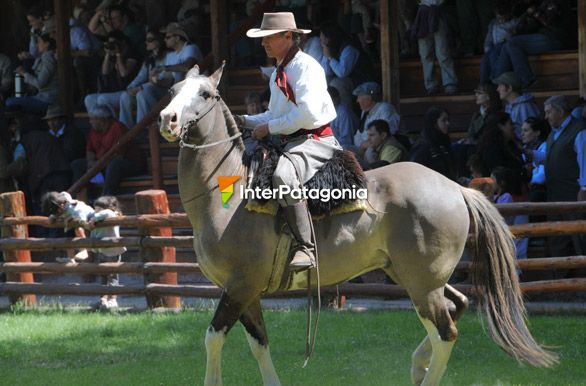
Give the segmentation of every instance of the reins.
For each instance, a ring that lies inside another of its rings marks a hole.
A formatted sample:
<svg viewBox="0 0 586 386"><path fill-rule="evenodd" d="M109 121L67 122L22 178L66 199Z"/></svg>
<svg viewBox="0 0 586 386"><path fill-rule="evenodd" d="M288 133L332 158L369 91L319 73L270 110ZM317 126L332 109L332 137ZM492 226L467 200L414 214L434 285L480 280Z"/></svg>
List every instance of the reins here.
<svg viewBox="0 0 586 386"><path fill-rule="evenodd" d="M195 150L212 147L214 146L232 141L240 137L243 134L240 132L227 138L214 142L206 144L199 145L191 144L186 142L186 138L189 130L193 125L195 125L216 107L217 103L222 99L219 95L216 95L212 104L208 110L200 116L198 112L194 113L198 118L188 121L183 127L180 136L180 140L179 144L181 148L189 148ZM214 125L210 125L210 127L204 137L207 138L210 132Z"/></svg>

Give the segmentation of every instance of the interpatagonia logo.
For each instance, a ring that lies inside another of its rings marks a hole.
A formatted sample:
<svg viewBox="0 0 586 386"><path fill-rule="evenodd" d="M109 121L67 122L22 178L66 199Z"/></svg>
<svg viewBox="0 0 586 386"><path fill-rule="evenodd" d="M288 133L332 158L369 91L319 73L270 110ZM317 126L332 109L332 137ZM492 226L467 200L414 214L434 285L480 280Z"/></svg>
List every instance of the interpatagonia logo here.
<svg viewBox="0 0 586 386"><path fill-rule="evenodd" d="M218 182L219 188L221 195L222 206L225 208L229 208L228 201L232 196L234 192L234 183L240 179L240 176L218 176Z"/></svg>

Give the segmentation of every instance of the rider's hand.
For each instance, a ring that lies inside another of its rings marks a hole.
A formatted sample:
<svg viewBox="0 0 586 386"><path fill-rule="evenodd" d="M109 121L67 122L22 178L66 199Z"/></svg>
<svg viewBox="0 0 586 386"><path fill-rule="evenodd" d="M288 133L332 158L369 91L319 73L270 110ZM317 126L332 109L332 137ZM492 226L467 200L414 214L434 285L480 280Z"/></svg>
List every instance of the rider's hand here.
<svg viewBox="0 0 586 386"><path fill-rule="evenodd" d="M269 130L268 123L266 123L256 126L252 133L252 137L253 139L260 140L264 138L269 134Z"/></svg>
<svg viewBox="0 0 586 386"><path fill-rule="evenodd" d="M244 116L240 115L233 115L235 121L237 126L240 127L245 125L245 120Z"/></svg>

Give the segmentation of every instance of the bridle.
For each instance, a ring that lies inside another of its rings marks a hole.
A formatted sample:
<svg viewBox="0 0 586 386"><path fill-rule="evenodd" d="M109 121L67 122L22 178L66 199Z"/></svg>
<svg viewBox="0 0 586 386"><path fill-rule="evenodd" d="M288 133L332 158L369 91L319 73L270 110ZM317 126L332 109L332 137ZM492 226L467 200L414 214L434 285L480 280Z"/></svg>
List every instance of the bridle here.
<svg viewBox="0 0 586 386"><path fill-rule="evenodd" d="M243 134L240 132L225 139L206 144L199 145L191 144L186 142L188 131L209 113L213 110L221 99L220 95L216 95L211 105L201 116L199 112L194 113L198 117L191 120L186 123L182 128L180 135L180 140L179 144L181 148L189 148L195 150L212 147L223 143L230 142L240 137ZM214 125L210 125L208 130L204 137L207 138L211 131Z"/></svg>

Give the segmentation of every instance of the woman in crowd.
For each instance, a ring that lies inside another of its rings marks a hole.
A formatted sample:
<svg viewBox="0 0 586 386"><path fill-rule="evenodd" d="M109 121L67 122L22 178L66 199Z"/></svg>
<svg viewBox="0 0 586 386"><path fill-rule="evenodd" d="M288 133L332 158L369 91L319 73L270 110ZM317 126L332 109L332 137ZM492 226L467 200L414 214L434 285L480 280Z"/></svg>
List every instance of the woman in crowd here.
<svg viewBox="0 0 586 386"><path fill-rule="evenodd" d="M521 146L517 143L514 131L514 127L510 115L503 112L499 112L490 117L487 122L484 132L480 139L475 157L479 171L484 177L488 177L497 166L505 167L514 170L520 178L525 177L524 164L521 155Z"/></svg>
<svg viewBox="0 0 586 386"><path fill-rule="evenodd" d="M546 144L546 140L551 130L549 124L545 119L530 117L523 123L522 128L523 158L528 177L530 177L529 188L529 201L543 202L547 200L545 184L545 172L543 164L536 164L533 160L533 151L538 151L545 152Z"/></svg>
<svg viewBox="0 0 586 386"><path fill-rule="evenodd" d="M448 133L450 124L448 111L438 106L432 106L426 113L424 117L424 125L419 142L413 147L410 157L410 161L419 163L432 169L453 180L456 180L455 163L450 140Z"/></svg>
<svg viewBox="0 0 586 386"><path fill-rule="evenodd" d="M24 66L19 66L15 71L24 77L23 78L25 84L37 90L36 94L29 96L16 97L8 98L5 103L7 111L13 111L20 110L25 113L32 113L40 116L45 114L49 104L53 103L59 99L59 85L57 71L57 64L54 53L56 46L56 42L47 33L37 37L37 45L39 56L36 58L32 68L32 73L25 71Z"/></svg>
<svg viewBox="0 0 586 386"><path fill-rule="evenodd" d="M351 108L353 106L352 95L352 90L360 84L367 81L374 80L372 66L368 57L357 46L353 44L348 36L339 26L335 21L326 21L320 25L320 40L323 54L321 64L324 69L329 85L339 90L342 103Z"/></svg>

